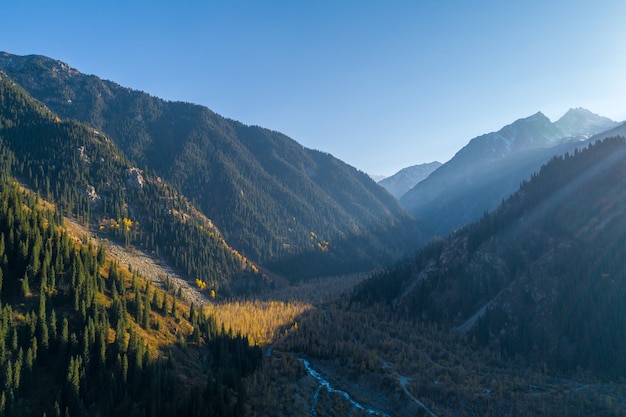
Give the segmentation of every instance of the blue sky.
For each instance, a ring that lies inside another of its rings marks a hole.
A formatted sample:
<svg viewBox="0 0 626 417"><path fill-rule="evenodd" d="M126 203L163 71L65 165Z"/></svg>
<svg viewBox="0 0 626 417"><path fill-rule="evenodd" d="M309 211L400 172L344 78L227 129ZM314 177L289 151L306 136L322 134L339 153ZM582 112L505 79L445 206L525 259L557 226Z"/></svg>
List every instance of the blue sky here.
<svg viewBox="0 0 626 417"><path fill-rule="evenodd" d="M517 119L541 111L554 121L572 107L583 107L619 121L626 120L626 1L590 1L417 1L191 1L169 2L127 0L103 2L73 1L59 2L19 0L3 5L0 50L18 54L40 54L64 61L77 69L162 98L199 103L226 117L280 131L308 147L325 151L368 173L389 175L408 165L436 160L445 162L474 136L496 130Z"/></svg>

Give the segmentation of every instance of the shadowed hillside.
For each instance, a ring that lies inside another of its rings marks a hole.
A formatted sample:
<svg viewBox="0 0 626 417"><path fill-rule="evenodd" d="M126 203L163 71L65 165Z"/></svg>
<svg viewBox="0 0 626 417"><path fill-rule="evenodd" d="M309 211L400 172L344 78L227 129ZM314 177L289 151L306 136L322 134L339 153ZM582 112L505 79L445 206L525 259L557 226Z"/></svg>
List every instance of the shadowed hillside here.
<svg viewBox="0 0 626 417"><path fill-rule="evenodd" d="M365 174L325 153L307 149L282 134L256 126L247 126L220 116L204 107L187 103L169 102L81 73L64 63L40 56L21 57L4 53L0 60L0 65L15 82L61 117L79 120L108 135L137 167L150 169L176 187L197 205L200 210L215 223L227 241L246 257L258 262L271 261L273 266L284 272L294 270L294 256L317 249L328 266L337 259L349 257L354 266L340 265L338 271L368 269L402 256L408 248L416 248L423 239L414 221L397 202ZM354 242L370 238L381 243L376 248L359 248ZM310 269L306 273L314 275L321 273Z"/></svg>
<svg viewBox="0 0 626 417"><path fill-rule="evenodd" d="M457 328L479 344L489 346L504 356L532 361L544 361L551 367L565 371L583 368L605 377L618 378L626 375L626 362L623 348L626 337L626 325L623 300L626 295L626 264L622 255L626 236L626 176L626 144L623 138L612 138L592 145L576 154L554 158L497 209L477 222L453 234L447 240L438 240L417 253L411 261L374 277L359 289L357 299L387 300L401 316L411 316Z"/></svg>
<svg viewBox="0 0 626 417"><path fill-rule="evenodd" d="M163 258L188 278L200 278L220 293L243 292L264 286L257 268L226 243L219 230L173 187L163 181L152 172L139 169L131 163L107 136L85 125L72 121L63 121L30 97L6 77L0 80L0 148L7 155L5 165L9 172L27 183L40 195L55 203L60 213L75 218L97 230L100 236L116 240L127 246L136 246Z"/></svg>

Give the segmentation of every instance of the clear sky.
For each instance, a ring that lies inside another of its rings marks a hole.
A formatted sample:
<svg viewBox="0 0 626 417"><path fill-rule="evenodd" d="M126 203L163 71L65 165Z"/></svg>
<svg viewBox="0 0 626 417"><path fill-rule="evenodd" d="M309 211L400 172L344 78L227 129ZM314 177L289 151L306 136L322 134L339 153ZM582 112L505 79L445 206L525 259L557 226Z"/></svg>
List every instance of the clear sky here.
<svg viewBox="0 0 626 417"><path fill-rule="evenodd" d="M582 107L619 121L626 120L626 1L618 0L439 1L435 0L390 1L356 0L208 1L62 1L6 1L1 8L0 50L21 55L40 54L67 62L74 68L162 98L203 104L225 117L283 132L307 147L327 152L368 173L389 175L406 166L436 160L444 163L472 138L542 110L554 122L571 107Z"/></svg>

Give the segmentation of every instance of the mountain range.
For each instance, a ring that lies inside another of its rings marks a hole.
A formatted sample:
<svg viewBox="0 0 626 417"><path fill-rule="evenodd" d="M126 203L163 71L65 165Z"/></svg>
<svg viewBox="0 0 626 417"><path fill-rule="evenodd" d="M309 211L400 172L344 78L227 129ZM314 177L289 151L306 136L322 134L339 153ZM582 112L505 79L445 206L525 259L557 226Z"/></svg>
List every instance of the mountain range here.
<svg viewBox="0 0 626 417"><path fill-rule="evenodd" d="M247 126L216 114L205 107L188 103L165 101L76 70L65 63L41 56L22 56L0 53L0 67L10 79L62 119L77 120L106 135L135 166L173 186L215 225L227 243L248 259L294 278L366 270L403 256L409 248L415 248L424 241L417 224L401 205L365 174L326 153L307 149L285 135L256 126ZM319 261L301 264L302 259L313 257ZM357 248L354 242L366 244ZM94 184L96 193L103 192Z"/></svg>
<svg viewBox="0 0 626 417"><path fill-rule="evenodd" d="M400 200L405 207L422 222L432 228L432 235L445 236L455 229L480 218L484 212L495 209L501 201L515 191L521 182L527 179L554 155L561 155L576 148L585 146L590 138L598 139L597 135L607 131L604 137L610 136L610 129L617 127L618 123L581 108L571 109L560 119L553 123L541 112L518 120L498 131L482 135L473 139L452 158L402 196Z"/></svg>

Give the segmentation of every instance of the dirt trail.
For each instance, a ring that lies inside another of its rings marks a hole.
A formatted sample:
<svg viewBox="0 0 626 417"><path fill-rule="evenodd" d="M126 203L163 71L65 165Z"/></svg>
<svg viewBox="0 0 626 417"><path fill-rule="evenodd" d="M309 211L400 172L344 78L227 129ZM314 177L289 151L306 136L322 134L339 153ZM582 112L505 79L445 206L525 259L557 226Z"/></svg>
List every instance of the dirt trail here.
<svg viewBox="0 0 626 417"><path fill-rule="evenodd" d="M406 395L416 403L420 407L432 417L439 417L435 413L430 410L426 405L415 397L411 393L408 389L408 385L411 380L411 378L395 373L396 376L399 383Z"/></svg>
<svg viewBox="0 0 626 417"><path fill-rule="evenodd" d="M415 404L421 408L432 417L440 417L432 411L428 406L418 399L409 391L408 386L412 379L410 377L399 374L396 369L394 365L386 361L381 357L377 356L378 361L381 365L383 369L389 371L392 376L396 379L401 387L405 393ZM361 350L366 350L355 338L353 341ZM442 366L434 362L433 362L431 358L425 355L428 361L438 366Z"/></svg>

